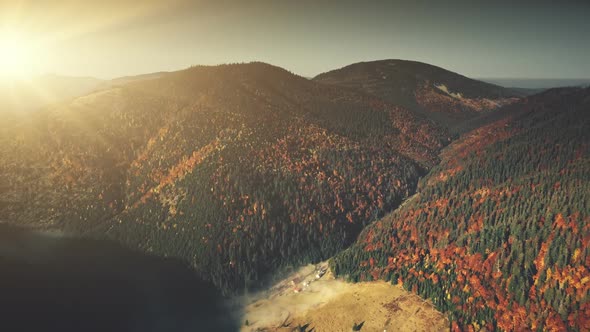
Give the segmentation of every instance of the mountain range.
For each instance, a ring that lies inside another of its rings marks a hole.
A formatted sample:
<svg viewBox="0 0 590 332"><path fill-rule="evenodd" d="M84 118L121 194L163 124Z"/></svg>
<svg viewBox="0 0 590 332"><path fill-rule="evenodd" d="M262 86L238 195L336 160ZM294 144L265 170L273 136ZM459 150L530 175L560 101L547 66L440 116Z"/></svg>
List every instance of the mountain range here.
<svg viewBox="0 0 590 332"><path fill-rule="evenodd" d="M95 92L49 110L35 114L19 125L5 131L2 143L4 186L3 215L15 222L48 229L57 228L79 234L104 235L157 254L182 257L227 292L242 287L244 283L285 264L328 258L351 242L363 226L396 206L411 193L419 176L437 161L437 151L450 140L444 130L435 128L428 120L413 117L411 112L362 93L310 81L279 68L260 63L211 67L195 67L153 80L146 80Z"/></svg>
<svg viewBox="0 0 590 332"><path fill-rule="evenodd" d="M0 113L4 117L10 116L12 121L28 115L29 113L48 106L63 102L67 102L74 98L88 94L96 91L108 89L119 85L136 81L153 79L163 76L167 72L158 72L148 74L122 77L109 80L105 80L92 77L84 77L66 76L50 74L34 77L30 79L12 80L0 80Z"/></svg>
<svg viewBox="0 0 590 332"><path fill-rule="evenodd" d="M590 87L590 79L563 79L541 78L533 79L535 78L482 78L479 80L507 87L512 87L512 89L528 89L533 91L542 92L538 90L554 88L569 87Z"/></svg>
<svg viewBox="0 0 590 332"><path fill-rule="evenodd" d="M355 64L307 79L263 62L214 66L196 66L184 70L99 83L87 92L69 90L68 98L14 121L4 120L0 134L0 212L4 221L39 230L58 230L79 236L113 240L149 253L181 259L227 295L263 286L266 278L285 267L330 259L333 272L354 281L384 278L428 298L458 327L486 328L537 327L546 319L554 326L583 329L588 327L588 229L588 89L553 89L528 97L520 91L482 82L433 66L411 61L387 60Z"/></svg>

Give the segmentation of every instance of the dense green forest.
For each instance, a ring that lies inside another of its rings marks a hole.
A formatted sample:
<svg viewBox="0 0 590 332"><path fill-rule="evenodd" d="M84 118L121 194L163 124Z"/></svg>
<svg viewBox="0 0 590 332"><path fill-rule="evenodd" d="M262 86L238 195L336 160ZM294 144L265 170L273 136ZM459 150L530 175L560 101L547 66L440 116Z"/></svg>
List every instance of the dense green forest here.
<svg viewBox="0 0 590 332"><path fill-rule="evenodd" d="M364 226L392 210L414 191L419 177L438 162L438 151L450 141L446 132L408 111L361 92L314 82L266 64L253 63L208 67L197 67L151 79L102 90L35 114L0 133L0 213L6 221L41 229L58 229L69 233L117 240L130 246L161 255L182 258L228 294L255 285L267 274L284 266L326 259L352 243Z"/></svg>
<svg viewBox="0 0 590 332"><path fill-rule="evenodd" d="M438 308L449 315L454 330L561 330L590 331L590 205L590 89L556 89L523 100L507 108L507 117L469 133L446 148L442 155L442 162L420 181L418 193L392 214L366 228L352 247L336 256L331 262L334 272L353 281L387 279L431 300Z"/></svg>

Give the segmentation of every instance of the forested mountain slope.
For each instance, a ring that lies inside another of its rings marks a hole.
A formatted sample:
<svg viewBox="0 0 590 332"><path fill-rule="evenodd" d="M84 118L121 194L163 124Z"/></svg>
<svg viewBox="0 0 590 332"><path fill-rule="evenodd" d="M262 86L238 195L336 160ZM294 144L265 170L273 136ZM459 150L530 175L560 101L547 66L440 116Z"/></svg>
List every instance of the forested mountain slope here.
<svg viewBox="0 0 590 332"><path fill-rule="evenodd" d="M445 149L442 162L421 180L418 193L395 212L365 229L352 247L338 255L331 263L335 272L355 280L387 279L432 300L440 310L448 313L454 328L518 330L531 329L589 331L590 327L590 152L590 89L554 89L528 98L509 106L511 116L471 132Z"/></svg>
<svg viewBox="0 0 590 332"><path fill-rule="evenodd" d="M327 258L351 243L363 226L393 209L414 190L418 177L437 162L438 150L450 140L447 134L404 108L393 106L373 96L311 81L263 63L198 67L93 93L34 115L0 133L0 214L8 221L35 228L63 230L70 233L112 238L131 246L162 255L179 257L188 262L225 292L238 290L283 265Z"/></svg>
<svg viewBox="0 0 590 332"><path fill-rule="evenodd" d="M474 118L484 113L515 101L522 95L515 91L491 84L471 79L435 66L419 62L402 60L382 60L378 61L356 63L345 67L318 75L314 80L319 82L355 88L379 97L396 105L400 105L425 116L444 126L456 132L462 132L461 124L466 120Z"/></svg>

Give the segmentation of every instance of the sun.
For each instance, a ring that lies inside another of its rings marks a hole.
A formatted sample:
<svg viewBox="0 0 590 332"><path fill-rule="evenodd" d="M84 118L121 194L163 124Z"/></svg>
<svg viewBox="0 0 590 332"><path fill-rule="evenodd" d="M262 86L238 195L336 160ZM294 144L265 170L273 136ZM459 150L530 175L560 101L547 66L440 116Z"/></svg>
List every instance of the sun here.
<svg viewBox="0 0 590 332"><path fill-rule="evenodd" d="M25 37L13 32L0 32L0 78L9 79L23 79L30 75L32 71L33 49Z"/></svg>

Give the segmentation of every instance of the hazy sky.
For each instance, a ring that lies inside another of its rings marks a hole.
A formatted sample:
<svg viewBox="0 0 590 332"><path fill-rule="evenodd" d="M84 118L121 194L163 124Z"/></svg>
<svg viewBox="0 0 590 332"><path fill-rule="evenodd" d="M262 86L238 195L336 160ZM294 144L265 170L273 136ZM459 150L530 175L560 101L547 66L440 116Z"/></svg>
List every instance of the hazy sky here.
<svg viewBox="0 0 590 332"><path fill-rule="evenodd" d="M590 78L590 1L419 1L315 1L211 0L191 1L83 0L73 1L59 0L11 1L0 0L0 28L18 33L34 52L29 62L35 72L94 76L103 78L184 68L196 64L212 64L258 60L281 66L300 75L311 76L355 62L391 58L409 59L431 63L473 77L584 78Z"/></svg>

